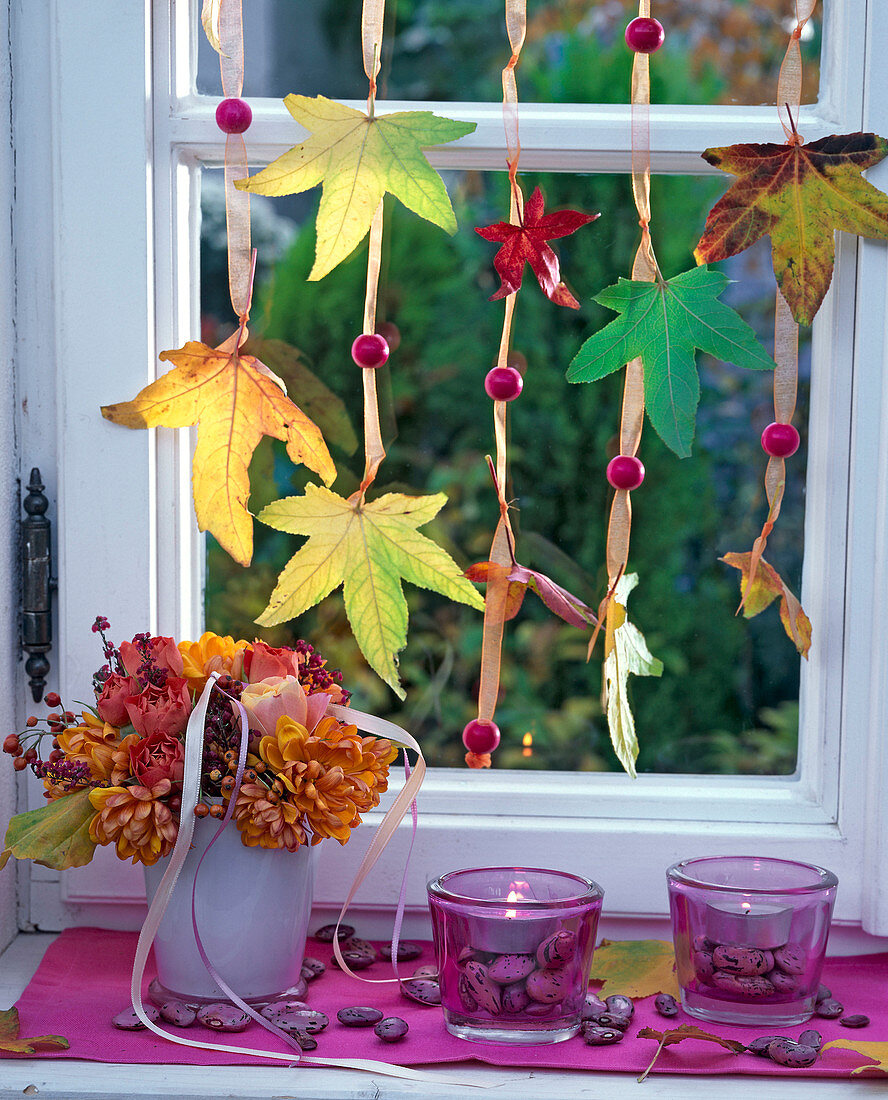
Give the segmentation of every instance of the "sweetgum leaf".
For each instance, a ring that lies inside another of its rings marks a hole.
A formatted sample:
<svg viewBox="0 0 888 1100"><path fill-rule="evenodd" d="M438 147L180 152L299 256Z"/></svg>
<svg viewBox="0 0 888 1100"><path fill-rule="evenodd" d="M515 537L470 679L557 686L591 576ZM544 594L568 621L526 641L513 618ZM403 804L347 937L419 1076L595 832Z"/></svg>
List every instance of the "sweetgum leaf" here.
<svg viewBox="0 0 888 1100"><path fill-rule="evenodd" d="M578 309L580 305L561 279L559 259L546 241L570 235L599 216L585 214L570 209L544 214L544 200L540 190L537 186L524 206L521 224L502 222L474 229L483 239L502 244L494 259L494 266L501 279L501 286L488 300L497 300L515 292L521 287L525 262L530 265L544 294L556 304Z"/></svg>
<svg viewBox="0 0 888 1100"><path fill-rule="evenodd" d="M840 230L873 238L888 238L888 197L861 177L862 171L880 162L888 152L888 141L874 133L856 133L826 137L808 144L747 143L707 150L701 155L713 165L739 178L711 210L694 254L699 263L709 263L742 252L766 233L771 236L773 265L779 287L798 323L810 325L829 287L834 263L834 230Z"/></svg>
<svg viewBox="0 0 888 1100"><path fill-rule="evenodd" d="M68 1049L70 1045L67 1039L58 1035L46 1035L24 1038L19 1037L20 1025L17 1007L13 1007L7 1010L0 1010L0 1056L4 1053L28 1055L36 1053L40 1049Z"/></svg>
<svg viewBox="0 0 888 1100"><path fill-rule="evenodd" d="M765 609L776 599L780 598L780 618L786 632L801 655L807 659L812 639L812 625L797 599L774 568L762 558L759 562L753 583L748 592L743 607L744 618L752 618ZM741 572L741 592L746 592L752 552L741 553L729 552L719 559Z"/></svg>
<svg viewBox="0 0 888 1100"><path fill-rule="evenodd" d="M264 508L258 519L278 530L309 537L284 568L264 613L255 621L269 627L296 617L342 585L346 611L356 640L370 666L403 699L405 694L398 680L396 654L406 643L408 610L401 583L403 579L483 611L484 602L447 552L416 530L433 519L447 499L442 493L418 498L389 493L369 503L356 497L345 499L328 490L309 483L303 496L282 499Z"/></svg>
<svg viewBox="0 0 888 1100"><path fill-rule="evenodd" d="M335 480L336 470L319 428L288 398L283 382L260 360L237 347L238 333L215 349L190 341L182 349L162 352L159 359L172 362L175 368L143 389L134 400L101 408L108 420L133 429L161 426L173 428L198 425L192 480L195 511L200 530L209 530L233 559L245 566L251 563L253 545L252 518L246 506L250 494L249 467L251 456L264 434L285 441L288 456L295 464L304 463L328 484Z"/></svg>
<svg viewBox="0 0 888 1100"><path fill-rule="evenodd" d="M89 789L84 789L50 801L37 809L18 814L11 818L0 857L1 869L11 856L17 859L31 859L38 864L59 870L86 865L91 861L96 845L89 835L89 824L97 812L89 801Z"/></svg>
<svg viewBox="0 0 888 1100"><path fill-rule="evenodd" d="M720 272L702 267L679 274L671 279L652 282L621 279L593 299L622 315L584 342L567 371L568 382L595 382L639 357L643 360L645 405L652 425L667 445L680 457L690 456L700 389L694 354L697 348L725 361L750 369L769 370L776 366L758 342L754 332L733 309L718 300L729 280Z"/></svg>
<svg viewBox="0 0 888 1100"><path fill-rule="evenodd" d="M235 182L239 189L272 197L302 192L323 184L317 219L316 262L307 278L319 281L353 251L368 232L377 207L386 192L395 195L407 208L453 235L457 222L443 181L427 160L421 149L459 139L475 130L475 124L439 117L428 111L411 111L372 116L326 98L290 94L283 101L294 119L312 134L254 176Z"/></svg>
<svg viewBox="0 0 888 1100"><path fill-rule="evenodd" d="M590 981L604 981L597 994L602 997L618 993L635 998L644 998L657 993L667 993L679 998L678 982L674 971L675 961L673 944L668 941L651 940L629 941L602 941L595 951L590 972Z"/></svg>
<svg viewBox="0 0 888 1100"><path fill-rule="evenodd" d="M839 1048L851 1050L864 1056L875 1060L875 1064L868 1063L857 1067L852 1070L852 1075L860 1074L866 1071L877 1071L888 1075L888 1041L868 1041L853 1039L831 1040L823 1045L823 1051L833 1048Z"/></svg>

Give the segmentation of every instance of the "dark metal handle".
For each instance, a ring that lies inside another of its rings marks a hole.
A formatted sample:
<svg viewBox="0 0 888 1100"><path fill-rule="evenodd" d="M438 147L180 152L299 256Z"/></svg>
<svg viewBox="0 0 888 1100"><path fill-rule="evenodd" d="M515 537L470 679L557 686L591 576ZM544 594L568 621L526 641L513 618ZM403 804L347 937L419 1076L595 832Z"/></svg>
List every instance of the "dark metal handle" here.
<svg viewBox="0 0 888 1100"><path fill-rule="evenodd" d="M21 523L22 589L22 647L29 654L25 666L34 701L38 702L42 699L51 665L46 655L52 649L52 594L57 586L51 575L51 523L45 514L49 505L39 469L33 467L23 507L28 516Z"/></svg>

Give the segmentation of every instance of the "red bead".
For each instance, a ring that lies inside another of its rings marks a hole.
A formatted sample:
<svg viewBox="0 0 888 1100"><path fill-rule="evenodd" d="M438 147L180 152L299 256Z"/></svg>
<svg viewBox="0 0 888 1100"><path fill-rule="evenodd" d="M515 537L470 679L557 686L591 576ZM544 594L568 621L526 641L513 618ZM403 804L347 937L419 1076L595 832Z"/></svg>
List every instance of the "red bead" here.
<svg viewBox="0 0 888 1100"><path fill-rule="evenodd" d="M645 476L645 467L636 456L618 455L609 462L606 471L607 480L617 490L634 490L642 484Z"/></svg>
<svg viewBox="0 0 888 1100"><path fill-rule="evenodd" d="M625 31L625 40L630 49L637 53L651 54L659 49L663 44L665 37L665 32L661 22L651 17L637 17L628 24Z"/></svg>
<svg viewBox="0 0 888 1100"><path fill-rule="evenodd" d="M485 377L485 390L489 397L496 401L511 401L519 396L523 388L523 379L521 374L515 367L494 367Z"/></svg>
<svg viewBox="0 0 888 1100"><path fill-rule="evenodd" d="M354 361L360 368L378 368L385 364L389 356L390 348L384 336L377 334L364 334L358 336L352 344L351 353Z"/></svg>
<svg viewBox="0 0 888 1100"><path fill-rule="evenodd" d="M241 134L249 128L252 120L252 111L249 105L244 100L237 98L230 98L221 100L216 109L215 116L218 127L226 134Z"/></svg>
<svg viewBox="0 0 888 1100"><path fill-rule="evenodd" d="M494 752L500 741L500 732L495 723L488 721L472 720L465 726L462 736L463 744L469 752L478 755Z"/></svg>
<svg viewBox="0 0 888 1100"><path fill-rule="evenodd" d="M764 429L761 438L761 444L764 450L769 456L783 458L793 455L797 450L800 444L799 433L793 425L786 423L773 422Z"/></svg>
<svg viewBox="0 0 888 1100"><path fill-rule="evenodd" d="M382 322L377 325L377 334L381 336L387 341L390 352L396 352L401 342L401 334L399 328L394 322Z"/></svg>

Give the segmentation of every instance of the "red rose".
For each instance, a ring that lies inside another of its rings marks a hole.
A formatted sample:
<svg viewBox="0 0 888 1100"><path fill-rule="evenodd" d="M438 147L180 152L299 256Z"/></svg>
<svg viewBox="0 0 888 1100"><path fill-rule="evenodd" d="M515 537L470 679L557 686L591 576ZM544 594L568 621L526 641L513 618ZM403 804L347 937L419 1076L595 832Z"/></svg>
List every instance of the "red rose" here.
<svg viewBox="0 0 888 1100"><path fill-rule="evenodd" d="M183 732L193 709L187 683L184 678L169 676L162 688L149 683L139 694L130 696L124 702L131 723L138 734L144 738L159 733L175 736Z"/></svg>
<svg viewBox="0 0 888 1100"><path fill-rule="evenodd" d="M169 637L158 636L148 639L148 649L155 667L167 670L177 677L181 676L183 671L183 661L182 656L173 639ZM119 648L121 659L128 674L133 677L137 677L138 671L144 660L144 652L131 642L122 642Z"/></svg>
<svg viewBox="0 0 888 1100"><path fill-rule="evenodd" d="M256 639L252 645L252 651L248 649L244 655L244 671L250 683L257 683L271 677L299 677L299 657L295 650L288 647L274 648Z"/></svg>
<svg viewBox="0 0 888 1100"><path fill-rule="evenodd" d="M127 725L130 721L125 704L127 699L139 692L140 688L139 682L131 677L112 673L105 681L101 692L97 698L96 705L99 715L103 721L117 728Z"/></svg>
<svg viewBox="0 0 888 1100"><path fill-rule="evenodd" d="M143 738L129 749L131 772L141 785L150 788L165 779L173 783L181 782L184 772L184 745L176 736L159 731Z"/></svg>

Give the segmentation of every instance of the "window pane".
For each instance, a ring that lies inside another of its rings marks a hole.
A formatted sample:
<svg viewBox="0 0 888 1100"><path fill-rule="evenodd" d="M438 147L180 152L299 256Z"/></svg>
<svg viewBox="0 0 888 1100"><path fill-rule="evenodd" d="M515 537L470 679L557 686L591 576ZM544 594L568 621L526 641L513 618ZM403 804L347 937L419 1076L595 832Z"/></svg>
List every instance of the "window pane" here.
<svg viewBox="0 0 888 1100"><path fill-rule="evenodd" d="M777 73L786 48L793 4L783 0L723 0L719 3L688 4L686 0L658 0L654 10L667 31L666 43L652 68L653 101L663 103L705 103L774 104ZM380 99L498 101L501 97L500 73L507 54L502 0L401 0L388 6ZM361 0L263 0L245 7L246 95L281 98L289 92L343 99L364 99L368 93L359 50ZM612 0L592 6L585 0L538 0L528 5L528 34L519 72L520 97L527 102L626 102L632 56L622 39L624 27L638 10L633 0ZM806 27L802 43L805 82L803 102L816 102L819 80L820 10ZM201 35L197 85L202 94L221 95L218 60Z"/></svg>
<svg viewBox="0 0 888 1100"><path fill-rule="evenodd" d="M679 461L646 424L640 452L647 469L646 483L635 495L631 569L641 575L630 613L666 669L662 680L633 678L631 689L642 749L638 767L653 772L790 773L795 766L799 661L773 607L749 622L735 616L740 575L717 560L724 552L749 550L764 517L762 429L773 417L770 374L727 366L700 356L703 393L693 458ZM381 491L446 492L448 503L428 531L464 565L486 559L498 511L483 456L493 449L491 406L481 388L499 342L503 306L486 300L496 288L491 247L470 229L500 219L508 201L504 175L466 172L447 175L461 230L453 239L393 203L388 209L379 319L398 323L403 343L378 376L388 453L377 483ZM577 312L549 304L528 274L517 304L513 343L528 359L527 385L510 410L510 456L518 557L594 605L604 593L604 542L611 495L603 470L616 445L623 374L589 385L567 385L563 373L582 341L614 316L590 298L628 272L637 237L637 221L626 176L536 175L551 209L569 206L604 212L598 221L558 243L566 278L582 305ZM475 712L482 616L406 584L411 632L399 665L408 698L403 708L358 656L337 594L300 619L294 630L320 647L355 692L356 706L393 717L419 737L432 764L461 765L460 731ZM495 760L500 767L596 770L616 769L600 704L600 661L585 663L586 635L552 617L530 593L517 619L507 625L499 722L505 738ZM356 436L360 436L362 386L347 350L361 323L366 253L364 248L319 283L305 282L314 251L311 197L254 205L255 239L264 262L250 329L299 348L302 359L343 401ZM245 572L210 542L208 553L207 626L217 632L251 637L280 570L302 541L257 524L254 566ZM666 277L690 267L698 228L723 182L704 177L654 177L654 225L660 263ZM205 340L220 340L227 331L217 320L230 316L224 277L223 212L217 172L205 172L202 271ZM770 342L775 284L766 244L733 261L726 297ZM787 497L767 555L795 592L801 587L804 451L790 460ZM263 442L253 462L251 510L300 490L308 477L292 467L278 443ZM333 488L347 496L361 480L362 453L339 422L329 443L341 475ZM807 354L805 350L797 424L807 423ZM294 623L262 632L274 644L293 642ZM286 377L285 361L268 363Z"/></svg>

